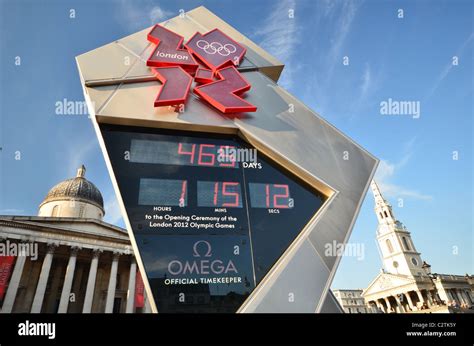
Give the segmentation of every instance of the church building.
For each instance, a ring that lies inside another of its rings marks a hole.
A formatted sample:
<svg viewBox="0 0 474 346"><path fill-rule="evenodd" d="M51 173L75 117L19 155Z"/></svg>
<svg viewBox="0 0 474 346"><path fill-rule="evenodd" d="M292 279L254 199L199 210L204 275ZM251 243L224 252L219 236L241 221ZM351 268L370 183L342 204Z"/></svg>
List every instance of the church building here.
<svg viewBox="0 0 474 346"><path fill-rule="evenodd" d="M368 306L375 311L388 313L393 312L401 313L406 312L453 312L473 305L474 301L473 289L474 285L474 277L468 274L464 276L460 275L440 274L432 273L430 265L425 262L416 248L410 233L404 225L396 219L391 206L383 197L376 183L372 180L371 187L375 200L375 212L378 220L377 241L384 268L362 293Z"/></svg>

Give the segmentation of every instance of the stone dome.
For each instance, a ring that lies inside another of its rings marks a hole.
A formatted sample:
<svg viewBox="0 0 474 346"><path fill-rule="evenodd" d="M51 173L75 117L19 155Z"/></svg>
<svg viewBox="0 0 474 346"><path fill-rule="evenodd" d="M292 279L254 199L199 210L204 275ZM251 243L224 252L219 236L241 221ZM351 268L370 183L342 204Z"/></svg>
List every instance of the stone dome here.
<svg viewBox="0 0 474 346"><path fill-rule="evenodd" d="M78 170L77 176L74 178L68 179L59 183L52 188L48 193L42 204L52 201L59 200L69 199L82 200L96 205L103 209L103 198L98 188L91 182L84 178L85 172L86 171L83 164Z"/></svg>
<svg viewBox="0 0 474 346"><path fill-rule="evenodd" d="M85 174L86 170L83 164L78 170L76 177L62 181L50 189L44 200L40 205L40 215L45 215L52 213L51 216L76 216L72 209L81 209L77 216L84 217L89 213L84 213L84 206L86 205L100 209L100 213L92 213L101 219L104 214L104 207L103 198L98 188L91 182L85 178ZM53 207L56 205L63 205L62 208L64 212L58 214L58 211L49 210L48 205ZM66 201L68 205L64 205ZM68 211L65 209L71 209Z"/></svg>

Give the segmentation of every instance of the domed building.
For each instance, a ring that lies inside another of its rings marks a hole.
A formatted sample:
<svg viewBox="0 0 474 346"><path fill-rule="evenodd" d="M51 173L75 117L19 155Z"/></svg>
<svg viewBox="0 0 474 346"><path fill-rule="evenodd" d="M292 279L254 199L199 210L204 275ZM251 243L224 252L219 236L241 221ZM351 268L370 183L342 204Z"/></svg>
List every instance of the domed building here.
<svg viewBox="0 0 474 346"><path fill-rule="evenodd" d="M76 177L61 182L49 190L44 200L40 203L38 216L0 216L0 271L0 305L2 313L82 313L116 313L147 312L149 307L144 296L143 287L126 230L103 221L105 213L102 194L94 184L85 178L86 170L83 165L78 169Z"/></svg>
<svg viewBox="0 0 474 346"><path fill-rule="evenodd" d="M48 193L44 200L40 205L38 216L68 217L102 219L105 214L102 195L96 186L85 178L85 174L86 170L83 164L78 170L75 178L65 180L53 187Z"/></svg>

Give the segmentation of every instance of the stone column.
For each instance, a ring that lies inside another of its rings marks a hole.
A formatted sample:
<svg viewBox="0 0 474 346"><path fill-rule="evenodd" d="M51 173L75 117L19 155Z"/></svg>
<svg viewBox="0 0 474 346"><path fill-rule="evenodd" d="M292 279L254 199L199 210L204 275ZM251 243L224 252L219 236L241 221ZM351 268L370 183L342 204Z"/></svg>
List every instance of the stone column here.
<svg viewBox="0 0 474 346"><path fill-rule="evenodd" d="M429 307L432 307L433 305L433 301L429 290L425 290L427 298L427 303Z"/></svg>
<svg viewBox="0 0 474 346"><path fill-rule="evenodd" d="M469 290L465 290L464 292L467 298L467 303L470 305L472 305L473 300L471 294Z"/></svg>
<svg viewBox="0 0 474 346"><path fill-rule="evenodd" d="M450 289L445 289L446 294L448 301L446 303L449 305L450 302L455 300L452 294Z"/></svg>
<svg viewBox="0 0 474 346"><path fill-rule="evenodd" d="M455 295L456 293L459 299L460 303L461 304L466 303L464 297L462 295L461 291L458 289L453 290L455 291Z"/></svg>
<svg viewBox="0 0 474 346"><path fill-rule="evenodd" d="M12 311L16 296L26 260L26 256L17 256L15 265L6 293L1 312L4 313L11 313Z"/></svg>
<svg viewBox="0 0 474 346"><path fill-rule="evenodd" d="M460 299L458 293L457 295L457 290L453 288L452 290L451 288L451 293L453 297L453 300L457 302L459 305L463 302Z"/></svg>
<svg viewBox="0 0 474 346"><path fill-rule="evenodd" d="M459 304L461 303L456 291L456 289L452 288L454 289L450 289L450 293L453 298L453 301Z"/></svg>
<svg viewBox="0 0 474 346"><path fill-rule="evenodd" d="M395 300L397 305L398 312L401 313L405 312L405 310L402 305L398 296L399 295L394 295Z"/></svg>
<svg viewBox="0 0 474 346"><path fill-rule="evenodd" d="M113 311L114 302L116 287L117 272L118 266L119 256L118 252L113 254L113 259L111 267L110 275L109 279L107 295L106 300L106 304L105 313L112 313Z"/></svg>
<svg viewBox="0 0 474 346"><path fill-rule="evenodd" d="M134 257L132 257L131 262L129 278L128 287L127 300L126 313L133 313L134 311L135 290L136 272L136 262Z"/></svg>
<svg viewBox="0 0 474 346"><path fill-rule="evenodd" d="M376 301L371 301L370 308L371 306L370 313L376 313L380 312L379 309L379 308Z"/></svg>
<svg viewBox="0 0 474 346"><path fill-rule="evenodd" d="M31 313L40 313L41 311L49 275L56 245L48 244L47 252L43 261L42 267L36 290L31 309Z"/></svg>
<svg viewBox="0 0 474 346"><path fill-rule="evenodd" d="M72 247L70 256L67 267L64 281L59 304L58 313L67 313L72 284L74 276L74 273L76 265L77 255L79 248L77 247Z"/></svg>
<svg viewBox="0 0 474 346"><path fill-rule="evenodd" d="M453 299L453 301L459 304L461 304L459 297L457 294L456 289L450 289L450 293Z"/></svg>
<svg viewBox="0 0 474 346"><path fill-rule="evenodd" d="M82 313L90 313L92 308L93 299L94 295L96 279L98 265L99 257L101 250L94 250L93 253L93 259L92 259L88 277L86 292L84 302L83 309Z"/></svg>
<svg viewBox="0 0 474 346"><path fill-rule="evenodd" d="M412 310L413 312L415 309L415 307L412 300L410 295L409 292L406 292L405 295L407 298L408 303L410 307Z"/></svg>
<svg viewBox="0 0 474 346"><path fill-rule="evenodd" d="M420 291L418 290L414 291L416 292L419 300L422 306L423 302L424 304L424 299Z"/></svg>
<svg viewBox="0 0 474 346"><path fill-rule="evenodd" d="M383 306L379 301L378 298L375 302L376 305L381 312L385 313L385 310Z"/></svg>
<svg viewBox="0 0 474 346"><path fill-rule="evenodd" d="M373 301L367 301L366 304L366 312L368 313L373 312L375 308L374 305Z"/></svg>
<svg viewBox="0 0 474 346"><path fill-rule="evenodd" d="M387 306L387 313L391 313L392 311L392 307L388 298L389 297L385 297L382 299L384 299Z"/></svg>
<svg viewBox="0 0 474 346"><path fill-rule="evenodd" d="M382 311L382 312L386 313L388 312L383 303L383 299L379 298L380 299L377 299L376 303L377 301L377 303L380 307Z"/></svg>
<svg viewBox="0 0 474 346"><path fill-rule="evenodd" d="M465 304L469 305L470 301L469 301L465 291L463 289L459 289L460 292L463 299L465 303Z"/></svg>

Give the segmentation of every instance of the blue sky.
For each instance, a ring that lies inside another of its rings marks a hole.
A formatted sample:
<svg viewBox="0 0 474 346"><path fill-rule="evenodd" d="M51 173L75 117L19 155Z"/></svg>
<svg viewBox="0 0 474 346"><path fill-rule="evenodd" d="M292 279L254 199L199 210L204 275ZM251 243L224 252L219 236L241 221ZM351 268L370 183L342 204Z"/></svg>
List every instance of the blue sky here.
<svg viewBox="0 0 474 346"><path fill-rule="evenodd" d="M81 162L87 166L87 177L99 187L104 196L107 221L123 226L113 190L90 120L84 115L55 115L55 103L64 99L82 102L83 96L74 56L85 52L178 14L180 9L189 10L200 5L205 6L287 64L279 83L382 161L376 176L386 198L393 204L395 214L411 231L416 247L435 272L460 274L473 273L473 87L474 6L472 1L278 1L227 1L43 1L0 1L0 154L0 214L36 215L39 204L51 186L73 175ZM333 284L335 288L364 288L377 274L381 266L375 240L377 222L373 210L373 197L368 194L350 239L351 243L365 244L364 260L344 256ZM389 99L419 102L421 112L418 120L408 115L380 115L380 103ZM453 151L459 152L459 160L452 160ZM294 9L294 18L288 18L289 9ZM16 56L21 57L21 65L15 66ZM349 57L349 65L342 64L344 56ZM75 18L70 18L70 9L75 9ZM458 65L453 65L453 56L458 57ZM398 206L399 198L403 199L403 207ZM403 18L399 18L399 9L403 9Z"/></svg>

